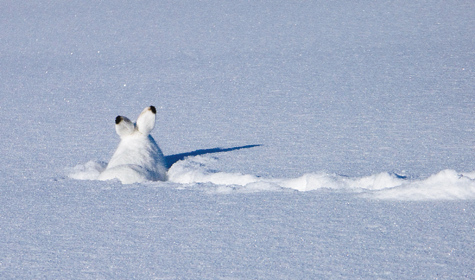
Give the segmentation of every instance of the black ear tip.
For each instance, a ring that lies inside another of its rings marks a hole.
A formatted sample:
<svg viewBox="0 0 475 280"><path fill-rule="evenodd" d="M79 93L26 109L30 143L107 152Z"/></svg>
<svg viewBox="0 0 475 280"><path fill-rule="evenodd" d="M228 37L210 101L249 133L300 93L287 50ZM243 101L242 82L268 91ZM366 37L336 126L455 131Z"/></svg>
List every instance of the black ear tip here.
<svg viewBox="0 0 475 280"><path fill-rule="evenodd" d="M156 108L154 106L150 106L150 110L151 108L152 113L156 114Z"/></svg>
<svg viewBox="0 0 475 280"><path fill-rule="evenodd" d="M121 116L117 116L115 120L115 123L118 124L123 120L123 117Z"/></svg>

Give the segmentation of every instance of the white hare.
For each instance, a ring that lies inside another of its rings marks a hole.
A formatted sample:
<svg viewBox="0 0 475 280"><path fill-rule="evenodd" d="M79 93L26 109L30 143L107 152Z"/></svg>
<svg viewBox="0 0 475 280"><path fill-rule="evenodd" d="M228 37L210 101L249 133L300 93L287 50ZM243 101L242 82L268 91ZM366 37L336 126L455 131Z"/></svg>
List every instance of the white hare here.
<svg viewBox="0 0 475 280"><path fill-rule="evenodd" d="M159 180L163 181L167 180L167 171L165 159L159 147L153 138L149 133L155 127L156 111L155 106L149 106L142 111L135 124L127 118L122 116L117 116L115 122L116 133L120 136L121 140L115 152L105 170L99 175L98 179L101 180L119 179L122 183L127 184L146 181L155 181Z"/></svg>

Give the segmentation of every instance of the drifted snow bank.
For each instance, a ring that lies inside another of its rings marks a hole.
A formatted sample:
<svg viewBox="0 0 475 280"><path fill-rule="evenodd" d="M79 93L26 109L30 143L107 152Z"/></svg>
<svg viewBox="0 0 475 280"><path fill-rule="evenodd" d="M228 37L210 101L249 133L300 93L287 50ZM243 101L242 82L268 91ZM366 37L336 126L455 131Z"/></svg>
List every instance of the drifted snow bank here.
<svg viewBox="0 0 475 280"><path fill-rule="evenodd" d="M475 199L475 172L460 174L453 170L444 170L427 178L428 179L403 182L403 184L391 188L383 189L370 195L375 198L384 199L411 200L440 200L463 199Z"/></svg>
<svg viewBox="0 0 475 280"><path fill-rule="evenodd" d="M309 191L321 189L330 189L357 193L369 198L403 200L439 200L462 199L475 199L475 172L464 174L460 174L453 170L444 170L423 180L410 180L386 172L364 177L354 178L323 173L316 173L306 174L297 178L285 179L274 179L262 178L247 174L219 172L206 169L206 163L213 159L198 156L180 161L173 165L169 171L169 180L178 183L184 184L211 183L218 186L215 191L219 193L238 192L253 192L267 190L293 189L300 191Z"/></svg>
<svg viewBox="0 0 475 280"><path fill-rule="evenodd" d="M364 177L354 178L338 175L323 173L309 173L297 178L286 178L278 179L264 178L248 174L222 172L213 170L207 167L215 159L202 156L193 156L177 162L168 171L169 181L192 187L199 186L212 193L233 193L238 192L243 193L267 191L282 191L286 190L309 191L324 189L357 194L366 198L392 200L406 200L410 201L427 200L468 200L475 199L475 172L460 174L453 170L444 170L425 179L419 180L412 180L386 172ZM78 165L70 171L69 178L84 180L95 180L105 168L105 163L91 161L83 165Z"/></svg>
<svg viewBox="0 0 475 280"><path fill-rule="evenodd" d="M108 163L96 161L90 161L83 165L78 165L73 168L69 169L67 169L68 175L70 178L80 180L97 180L100 174L106 169Z"/></svg>

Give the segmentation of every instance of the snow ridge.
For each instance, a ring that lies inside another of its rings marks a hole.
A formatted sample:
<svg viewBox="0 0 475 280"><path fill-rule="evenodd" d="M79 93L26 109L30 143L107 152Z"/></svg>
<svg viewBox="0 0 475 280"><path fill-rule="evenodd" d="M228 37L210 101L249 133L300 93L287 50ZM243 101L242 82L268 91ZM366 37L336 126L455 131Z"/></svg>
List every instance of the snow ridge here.
<svg viewBox="0 0 475 280"><path fill-rule="evenodd" d="M204 156L190 156L173 164L168 172L169 181L190 188L200 185L209 193L225 194L234 193L247 193L267 191L287 191L291 190L303 192L307 191L328 190L341 192L354 193L361 197L373 199L415 201L434 200L475 200L475 172L461 174L449 169L441 171L425 179L412 180L396 174L385 172L368 176L354 178L333 174L328 174L323 172L309 173L296 178L263 178L251 174L231 173L213 170L208 167L209 163L218 160L212 157ZM79 165L70 171L69 178L85 180L96 180L104 168L105 164L101 162L90 161L84 165Z"/></svg>

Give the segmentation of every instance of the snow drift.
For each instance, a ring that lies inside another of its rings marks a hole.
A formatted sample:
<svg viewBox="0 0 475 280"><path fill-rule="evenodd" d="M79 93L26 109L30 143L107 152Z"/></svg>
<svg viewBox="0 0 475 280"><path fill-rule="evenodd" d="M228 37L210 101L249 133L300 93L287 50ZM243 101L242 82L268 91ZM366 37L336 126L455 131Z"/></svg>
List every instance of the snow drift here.
<svg viewBox="0 0 475 280"><path fill-rule="evenodd" d="M426 200L452 200L456 199L467 200L475 199L475 172L462 174L452 170L444 170L425 179L411 179L392 173L387 172L361 177L350 177L322 172L308 173L296 178L263 178L250 174L230 173L213 170L207 167L209 163L218 160L212 157L202 156L190 156L173 164L167 173L170 182L177 183L187 188L203 189L207 192L220 194L235 193L246 193L266 191L279 191L292 190L305 192L305 191L328 190L341 192L354 193L365 198L375 199L415 201ZM98 178L104 168L104 163L91 161L83 165L79 165L70 171L69 177L82 180L86 179L93 180Z"/></svg>

